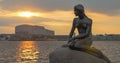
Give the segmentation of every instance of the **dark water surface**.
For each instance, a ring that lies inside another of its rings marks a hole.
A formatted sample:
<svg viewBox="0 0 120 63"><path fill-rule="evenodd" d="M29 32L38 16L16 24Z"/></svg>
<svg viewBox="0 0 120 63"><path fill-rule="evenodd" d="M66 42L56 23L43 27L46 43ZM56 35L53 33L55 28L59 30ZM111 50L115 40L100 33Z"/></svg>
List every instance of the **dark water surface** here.
<svg viewBox="0 0 120 63"><path fill-rule="evenodd" d="M54 49L57 49L55 48L62 46L60 45L67 43L64 41L0 41L0 63L49 63L49 61L47 60L49 60L48 56L50 52L54 51ZM120 63L120 41L94 41L93 46L97 48L98 49L99 49L114 63Z"/></svg>

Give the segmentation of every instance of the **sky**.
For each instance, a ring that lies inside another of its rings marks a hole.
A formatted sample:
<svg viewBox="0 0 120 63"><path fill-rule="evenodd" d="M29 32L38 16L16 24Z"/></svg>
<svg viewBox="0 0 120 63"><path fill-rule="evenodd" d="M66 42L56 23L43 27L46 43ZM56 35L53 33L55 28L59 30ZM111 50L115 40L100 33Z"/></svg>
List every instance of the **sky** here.
<svg viewBox="0 0 120 63"><path fill-rule="evenodd" d="M73 7L78 4L82 4L85 8L86 15L93 20L92 33L95 34L120 34L120 6L120 0L0 0L0 34L8 34L15 33L15 26L19 25L24 24L34 25L43 26L47 29L52 30L54 30L56 35L68 35L70 31L72 26L72 22L73 20L76 16L74 14ZM74 32L77 33L77 30Z"/></svg>

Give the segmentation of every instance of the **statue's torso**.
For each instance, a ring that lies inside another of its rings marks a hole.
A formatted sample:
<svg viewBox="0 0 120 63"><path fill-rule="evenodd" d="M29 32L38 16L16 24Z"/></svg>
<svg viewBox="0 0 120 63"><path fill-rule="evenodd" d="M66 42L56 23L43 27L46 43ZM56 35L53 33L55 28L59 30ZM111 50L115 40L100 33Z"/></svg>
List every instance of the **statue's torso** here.
<svg viewBox="0 0 120 63"><path fill-rule="evenodd" d="M75 24L74 24L77 29L79 34L82 34L86 32L88 25L91 21L91 20L85 17L84 19L75 18L75 22L74 20ZM91 28L91 27L90 26L90 28ZM90 31L91 33L91 30Z"/></svg>

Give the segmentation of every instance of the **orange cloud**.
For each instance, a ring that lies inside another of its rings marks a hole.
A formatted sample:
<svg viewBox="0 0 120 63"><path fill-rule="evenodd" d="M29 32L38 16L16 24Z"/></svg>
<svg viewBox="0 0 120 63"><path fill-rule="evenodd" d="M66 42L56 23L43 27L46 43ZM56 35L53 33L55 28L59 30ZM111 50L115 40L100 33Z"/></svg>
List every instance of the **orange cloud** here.
<svg viewBox="0 0 120 63"><path fill-rule="evenodd" d="M15 29L14 31L14 27L10 26L0 26L0 31L1 29L0 34L4 33L2 34L5 34L14 33Z"/></svg>
<svg viewBox="0 0 120 63"><path fill-rule="evenodd" d="M29 23L27 24L32 24L36 25L45 26L47 28L55 31L55 34L66 34L68 35L71 29L72 23L72 21L75 17L73 11L63 11L58 10L54 11L50 11L52 12L46 11L33 11L36 12L39 14L43 14L37 17L39 18L32 19L31 18L29 22L24 23L26 24ZM120 18L120 15L114 16L109 16L104 14L92 12L92 11L87 10L86 12L87 16L91 18L93 21L93 34L102 34L109 33L116 34L120 34L120 29L119 31L120 23L119 25L120 21L119 22ZM14 12L6 11L2 10L2 13L0 10L0 17L6 17L13 16L10 18L16 18L15 16L18 11ZM0 29L5 30L3 31L7 33L8 31L10 32L14 32L14 27L11 27L10 31L9 28L10 27L0 27ZM38 17L46 18L46 19L48 18L47 22L46 20L45 22L43 18L43 21L39 21L40 18ZM21 18L19 19L24 20L25 20L27 19ZM39 22L36 22L37 21Z"/></svg>
<svg viewBox="0 0 120 63"><path fill-rule="evenodd" d="M109 33L114 34L120 34L120 29L119 31L120 24L118 23L120 23L119 19L120 21L120 16L119 15L117 16L109 16L104 14L92 12L91 11L87 11L86 13L88 17L90 17L93 21L93 25L92 29L93 27L92 31L93 29L93 34L103 34L107 33L111 34ZM57 11L53 12L50 14L51 13L49 12L45 14L49 16L51 15L51 17L48 18L55 18L59 20L63 20L63 21L63 22L55 22L57 21L50 22L52 21L48 22L41 23L48 28L56 31L56 34L69 34L70 30L72 25L71 26L72 22L72 21L74 17L73 11ZM66 22L65 23L64 21L68 21Z"/></svg>
<svg viewBox="0 0 120 63"><path fill-rule="evenodd" d="M58 11L46 12L44 13L42 17L45 17L54 19L67 21L70 20L70 21L74 18L74 14L73 11L64 11L56 10Z"/></svg>
<svg viewBox="0 0 120 63"><path fill-rule="evenodd" d="M120 23L119 19L120 21L120 15L116 16L109 16L104 14L96 13L89 11L87 11L88 16L92 18L93 22L93 33L96 34L103 34L107 33L111 34L109 33L114 34L120 34L120 28L119 30L120 24L118 23Z"/></svg>

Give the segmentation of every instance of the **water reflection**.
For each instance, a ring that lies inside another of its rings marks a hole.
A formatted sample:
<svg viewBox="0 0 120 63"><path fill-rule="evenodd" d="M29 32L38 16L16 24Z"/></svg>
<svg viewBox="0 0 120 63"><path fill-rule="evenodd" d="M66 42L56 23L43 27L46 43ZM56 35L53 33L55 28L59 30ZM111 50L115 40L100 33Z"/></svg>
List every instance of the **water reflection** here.
<svg viewBox="0 0 120 63"><path fill-rule="evenodd" d="M18 63L37 63L37 62L39 58L39 51L36 49L38 49L34 41L25 41L20 43L19 51L17 56L18 58L17 59Z"/></svg>

